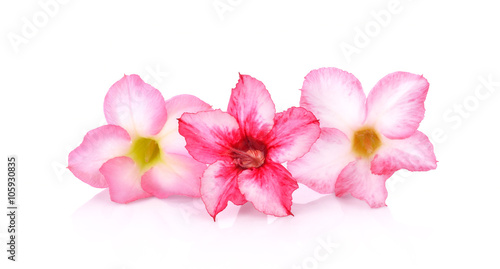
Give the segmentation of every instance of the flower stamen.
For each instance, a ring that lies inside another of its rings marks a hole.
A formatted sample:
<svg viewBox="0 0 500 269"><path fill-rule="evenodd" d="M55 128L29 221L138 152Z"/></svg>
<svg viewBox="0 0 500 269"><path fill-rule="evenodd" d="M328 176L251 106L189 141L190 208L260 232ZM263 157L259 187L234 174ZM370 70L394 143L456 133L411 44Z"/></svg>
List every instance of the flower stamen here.
<svg viewBox="0 0 500 269"><path fill-rule="evenodd" d="M142 169L147 169L152 166L158 161L159 161L161 157L159 145L158 145L157 141L149 138L140 138L135 140L131 148L129 155Z"/></svg>
<svg viewBox="0 0 500 269"><path fill-rule="evenodd" d="M250 149L246 151L239 150L235 149L232 149L233 153L233 158L234 162L242 168L246 169L251 168L256 168L261 166L265 161L265 155L263 151L254 149Z"/></svg>
<svg viewBox="0 0 500 269"><path fill-rule="evenodd" d="M382 144L378 134L373 128L364 128L355 132L353 136L352 143L352 149L355 154L359 157L368 158L372 156Z"/></svg>

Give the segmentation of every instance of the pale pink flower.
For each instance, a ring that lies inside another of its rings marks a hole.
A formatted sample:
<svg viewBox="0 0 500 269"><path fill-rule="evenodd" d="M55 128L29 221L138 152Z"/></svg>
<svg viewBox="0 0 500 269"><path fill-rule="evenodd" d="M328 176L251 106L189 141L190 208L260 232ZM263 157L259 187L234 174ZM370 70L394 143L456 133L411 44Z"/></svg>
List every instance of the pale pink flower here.
<svg viewBox="0 0 500 269"><path fill-rule="evenodd" d="M185 140L179 135L177 119L185 112L195 112L212 109L209 105L192 95L182 95L176 96L166 101L158 90L147 84L137 75L126 75L112 86L105 97L104 106L104 112L108 125L97 128L88 132L81 145L69 154L68 167L74 175L84 182L94 187L101 188L109 187L110 196L111 200L120 203L127 203L142 198L153 196L163 198L173 195L182 195L199 197L200 177L207 166L192 159L185 149Z"/></svg>
<svg viewBox="0 0 500 269"><path fill-rule="evenodd" d="M321 193L335 193L338 197L348 193L357 198L364 200L372 207L384 206L388 194L385 185L386 180L397 170L404 169L411 171L425 171L436 168L436 160L432 145L426 135L417 130L425 112L424 105L429 85L423 76L402 72L391 73L380 80L366 98L358 79L348 72L334 68L322 68L310 72L304 79L300 104L318 117L321 127L321 135L308 154L301 158L288 164L288 169L298 181Z"/></svg>
<svg viewBox="0 0 500 269"><path fill-rule="evenodd" d="M186 148L195 159L206 164L210 164L201 179L201 196L208 212L215 220L216 215L226 207L229 200L238 206L251 201L255 208L264 213L276 216L286 216L291 214L292 192L298 188L296 181L280 163L294 160L304 155L318 138L320 131L316 117L306 109L293 107L281 113L276 113L275 106L269 93L261 82L247 75L241 75L239 80L231 95L227 112L219 110L194 113L184 113L179 121L179 133L186 138Z"/></svg>

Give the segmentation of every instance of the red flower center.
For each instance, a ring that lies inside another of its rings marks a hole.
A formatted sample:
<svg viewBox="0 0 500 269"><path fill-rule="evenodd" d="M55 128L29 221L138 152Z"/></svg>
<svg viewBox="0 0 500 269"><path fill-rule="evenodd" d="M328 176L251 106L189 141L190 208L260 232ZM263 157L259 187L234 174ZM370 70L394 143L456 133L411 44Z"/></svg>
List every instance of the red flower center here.
<svg viewBox="0 0 500 269"><path fill-rule="evenodd" d="M250 138L248 138L241 141L237 147L231 149L231 157L233 158L233 162L237 165L244 169L253 168L257 168L263 165L265 161L266 151L266 147L263 143L254 140Z"/></svg>
<svg viewBox="0 0 500 269"><path fill-rule="evenodd" d="M265 156L263 151L252 149L250 149L245 152L241 151L234 155L238 155L234 157L233 157L236 164L243 168L247 169L248 168L255 168L259 167L263 164L265 160Z"/></svg>

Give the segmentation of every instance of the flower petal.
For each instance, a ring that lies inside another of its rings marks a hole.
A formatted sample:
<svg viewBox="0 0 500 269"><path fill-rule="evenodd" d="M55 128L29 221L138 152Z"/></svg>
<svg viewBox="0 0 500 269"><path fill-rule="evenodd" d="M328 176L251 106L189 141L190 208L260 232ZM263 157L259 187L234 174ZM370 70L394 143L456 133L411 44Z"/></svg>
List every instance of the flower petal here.
<svg viewBox="0 0 500 269"><path fill-rule="evenodd" d="M132 137L138 136L145 137L149 137L157 134L163 127L167 118L167 114L165 106L165 101L159 91L143 81L138 75L126 75L112 86L105 97L104 106L104 111L106 119L109 124L119 125L129 132Z"/></svg>
<svg viewBox="0 0 500 269"><path fill-rule="evenodd" d="M347 137L339 130L332 128L322 128L320 137L307 154L300 158L292 162L288 162L287 167L293 176L299 182L320 193L333 193L337 179L342 170L351 162L355 160L354 156L351 152L351 143Z"/></svg>
<svg viewBox="0 0 500 269"><path fill-rule="evenodd" d="M68 159L68 168L75 176L84 182L94 187L103 188L108 186L104 177L99 171L102 164L112 158L125 155L129 151L131 144L131 139L128 133L121 127L114 125L105 125L90 131L86 134L80 146L79 146L70 153Z"/></svg>
<svg viewBox="0 0 500 269"><path fill-rule="evenodd" d="M312 70L305 78L301 91L300 105L313 113L320 121L321 127L337 128L349 137L350 137L354 130L361 126L365 118L365 102L366 98L359 80L352 74L336 68L319 68L321 69Z"/></svg>
<svg viewBox="0 0 500 269"><path fill-rule="evenodd" d="M437 167L437 162L434 153L433 146L426 135L417 130L413 135L408 138L399 140L388 140L382 148L378 150L377 154L371 162L371 171L375 174L391 174L400 169L406 169L410 171L428 171Z"/></svg>
<svg viewBox="0 0 500 269"><path fill-rule="evenodd" d="M373 208L386 206L385 201L388 195L385 185L385 181L393 174L381 175L376 175L371 173L369 160L365 159L359 159L352 162L345 167L340 174L336 182L335 191L336 196L342 196L349 192L354 197L365 201Z"/></svg>
<svg viewBox="0 0 500 269"><path fill-rule="evenodd" d="M112 201L119 203L128 203L143 198L150 197L151 195L143 190L141 186L141 173L140 169L132 159L128 157L116 157L104 163L100 169L100 171L104 176L109 186L110 197Z"/></svg>
<svg viewBox="0 0 500 269"><path fill-rule="evenodd" d="M179 133L186 138L186 148L191 155L197 160L203 163L211 164L219 160L231 160L229 153L229 148L237 143L241 140L241 135L237 121L233 116L220 110L214 110L195 113L184 113L179 120Z"/></svg>
<svg viewBox="0 0 500 269"><path fill-rule="evenodd" d="M417 129L424 116L425 109L424 104L429 86L428 82L423 76L404 72L396 72L388 75L381 79L374 87L368 96L367 101L367 115L366 124L373 126L385 136L391 139L402 139L411 136Z"/></svg>
<svg viewBox="0 0 500 269"><path fill-rule="evenodd" d="M200 197L200 179L207 166L187 156L175 154L163 154L163 161L153 167L142 176L142 188L147 192L159 198L165 198L171 195L182 195L196 197Z"/></svg>
<svg viewBox="0 0 500 269"><path fill-rule="evenodd" d="M194 96L186 94L181 95L177 95L166 101L165 105L166 107L168 118L161 132L157 135L160 145L164 152L171 153L188 155L185 146L186 143L184 138L179 134L178 129L179 124L178 120L184 112L192 113L196 113L196 112L212 110L212 107L198 98Z"/></svg>
<svg viewBox="0 0 500 269"><path fill-rule="evenodd" d="M292 107L286 111L276 114L274 127L266 138L267 150L268 150L267 157L274 162L281 163L294 160L306 154L314 143L318 138L320 134L319 122L312 113L303 108Z"/></svg>
<svg viewBox="0 0 500 269"><path fill-rule="evenodd" d="M215 220L217 214L226 208L228 201L232 201L234 204L239 205L246 203L245 199L238 188L237 181L238 174L242 171L235 166L235 165L229 162L222 161L218 161L208 166L208 167L203 174L201 181L201 196L208 212Z"/></svg>
<svg viewBox="0 0 500 269"><path fill-rule="evenodd" d="M258 168L244 170L238 177L238 184L241 191L245 198L253 204L256 209L266 214L278 217L292 215L291 211L292 199L292 194L299 186L288 170L285 169L281 164L271 163L265 163L264 165Z"/></svg>
<svg viewBox="0 0 500 269"><path fill-rule="evenodd" d="M262 82L250 76L240 74L239 80L236 86L232 91L228 107L227 112L236 118L245 137L246 136L253 137L254 139L261 140L269 133L273 126L274 122L274 118L276 111L274 104L269 93Z"/></svg>

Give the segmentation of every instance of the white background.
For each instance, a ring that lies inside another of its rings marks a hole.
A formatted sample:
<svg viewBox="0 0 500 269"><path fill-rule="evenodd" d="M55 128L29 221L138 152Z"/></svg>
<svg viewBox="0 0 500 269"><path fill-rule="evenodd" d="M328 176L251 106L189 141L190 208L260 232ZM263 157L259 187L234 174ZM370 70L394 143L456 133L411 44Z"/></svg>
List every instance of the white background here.
<svg viewBox="0 0 500 269"><path fill-rule="evenodd" d="M459 265L470 268L499 268L500 238L499 118L500 72L499 6L492 1L396 1L396 9L388 7L390 0L364 1L266 1L262 0L132 1L68 1L51 7L48 14L40 4L50 0L34 1L2 1L0 5L0 111L1 119L0 156L6 164L7 155L16 154L19 160L18 263L7 262L3 239L0 260L1 268L87 268L135 269L146 268L453 268ZM279 111L298 105L303 78L310 70L327 66L338 67L354 74L363 83L366 94L381 77L395 71L405 71L424 75L430 82L425 118L419 128L432 139L439 163L437 170L419 173L400 172L387 181L389 196L386 208L370 209L364 202L351 198L318 195L302 186L294 194L293 217L271 218L257 211L249 204L240 208L230 204L214 224L199 199L174 197L162 200L151 198L124 205L110 202L107 190L95 189L81 182L66 169L68 153L80 144L87 131L104 124L103 101L108 88L125 74L137 73L161 91L165 98L184 93L194 94L217 108L226 108L230 92L238 80L238 72L254 76L266 85ZM348 44L354 46L359 30L370 35L349 58L340 48ZM376 22L374 15L386 12L392 12L386 22ZM2 212L0 236L5 240L7 220ZM219 15L213 4L229 5L231 9ZM1 185L0 204L6 204L6 183ZM33 21L37 24L35 32L22 32ZM495 85L489 90L480 82L489 80Z"/></svg>

